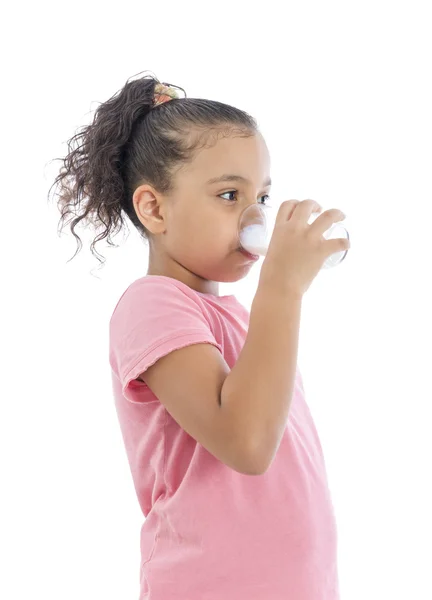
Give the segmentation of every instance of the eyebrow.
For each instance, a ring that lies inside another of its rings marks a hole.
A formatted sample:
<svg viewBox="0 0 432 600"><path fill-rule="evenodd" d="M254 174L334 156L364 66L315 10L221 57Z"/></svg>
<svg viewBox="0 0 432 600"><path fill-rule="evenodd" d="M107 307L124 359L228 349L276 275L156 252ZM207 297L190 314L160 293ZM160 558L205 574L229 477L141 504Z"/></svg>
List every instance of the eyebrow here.
<svg viewBox="0 0 432 600"><path fill-rule="evenodd" d="M207 185L224 182L239 181L245 183L250 183L249 180L239 175L229 174L224 174L224 175L217 177L211 179L207 181ZM272 182L269 176L264 182L264 187L271 186Z"/></svg>

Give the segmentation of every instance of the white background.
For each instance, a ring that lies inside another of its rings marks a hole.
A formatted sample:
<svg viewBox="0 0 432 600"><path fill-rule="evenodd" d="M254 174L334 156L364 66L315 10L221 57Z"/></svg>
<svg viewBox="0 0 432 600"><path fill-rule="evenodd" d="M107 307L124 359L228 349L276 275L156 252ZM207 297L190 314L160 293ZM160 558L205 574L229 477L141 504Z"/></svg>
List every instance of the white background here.
<svg viewBox="0 0 432 600"><path fill-rule="evenodd" d="M339 565L342 600L432 599L431 384L431 220L432 96L431 89L432 25L426 1L235 2L216 2L101 3L95 2L13 4L2 12L2 249L1 342L2 348L1 455L1 562L0 596L6 600L41 597L47 600L138 599L139 534L142 521L114 408L108 359L108 322L116 302L129 284L146 273L148 252L131 225L130 234L116 239L120 248L95 247L108 261L101 271L88 246L95 234L78 230L85 249L69 264L76 247L72 234L57 235L58 212L46 195L61 162L48 162L67 153L66 141L92 118L91 111L121 88L129 77L144 70L186 89L188 95L225 101L248 111L257 118L272 155L273 201L314 198L324 207L344 209L352 246L343 264L318 275L304 298L299 359L309 404L322 440L339 528ZM258 264L247 278L230 289L249 307L255 288Z"/></svg>

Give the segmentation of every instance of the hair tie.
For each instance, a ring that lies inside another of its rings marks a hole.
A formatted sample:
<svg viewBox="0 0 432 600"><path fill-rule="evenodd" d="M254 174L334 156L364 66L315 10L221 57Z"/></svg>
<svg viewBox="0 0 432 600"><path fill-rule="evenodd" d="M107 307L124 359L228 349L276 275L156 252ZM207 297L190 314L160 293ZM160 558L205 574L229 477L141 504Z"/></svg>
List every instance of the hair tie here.
<svg viewBox="0 0 432 600"><path fill-rule="evenodd" d="M178 94L169 84L163 83L159 83L155 85L154 93L155 91L154 100L154 106L160 105L173 99L179 98Z"/></svg>

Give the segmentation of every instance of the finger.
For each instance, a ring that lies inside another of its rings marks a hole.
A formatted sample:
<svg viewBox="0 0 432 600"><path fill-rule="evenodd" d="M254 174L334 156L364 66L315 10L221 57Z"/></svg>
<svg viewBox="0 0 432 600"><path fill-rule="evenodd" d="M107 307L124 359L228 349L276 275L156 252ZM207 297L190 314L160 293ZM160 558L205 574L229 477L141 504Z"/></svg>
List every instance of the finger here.
<svg viewBox="0 0 432 600"><path fill-rule="evenodd" d="M318 213L322 211L322 207L315 201L311 199L306 199L299 203L295 208L292 214L291 219L296 221L301 222L307 223L312 213Z"/></svg>
<svg viewBox="0 0 432 600"><path fill-rule="evenodd" d="M325 245L326 251L326 255L329 256L335 253L348 250L351 247L350 240L345 238L336 238L334 239L326 240Z"/></svg>
<svg viewBox="0 0 432 600"><path fill-rule="evenodd" d="M276 219L276 224L279 220L281 222L289 220L300 201L295 199L289 200L283 202L280 207Z"/></svg>
<svg viewBox="0 0 432 600"><path fill-rule="evenodd" d="M322 214L318 216L314 222L310 226L311 230L321 235L325 232L335 223L344 220L346 217L342 211L338 209L329 209Z"/></svg>

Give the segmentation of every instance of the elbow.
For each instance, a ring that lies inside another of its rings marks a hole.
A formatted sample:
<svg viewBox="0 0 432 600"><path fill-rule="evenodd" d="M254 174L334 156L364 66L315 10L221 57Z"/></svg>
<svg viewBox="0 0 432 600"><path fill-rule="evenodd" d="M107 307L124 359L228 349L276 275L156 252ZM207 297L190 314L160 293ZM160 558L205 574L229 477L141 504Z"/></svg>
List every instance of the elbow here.
<svg viewBox="0 0 432 600"><path fill-rule="evenodd" d="M263 475L267 470L267 468L263 469L259 468L249 468L251 469L243 470L240 472L245 475L254 476Z"/></svg>
<svg viewBox="0 0 432 600"><path fill-rule="evenodd" d="M269 453L260 452L256 452L248 454L248 459L243 466L240 472L246 475L256 476L265 474L268 470L273 462L274 456L269 457Z"/></svg>
<svg viewBox="0 0 432 600"><path fill-rule="evenodd" d="M231 457L225 456L221 461L238 473L245 475L255 476L264 474L270 466L269 462L264 460L262 456L252 455L244 452L237 452L234 458L232 455Z"/></svg>
<svg viewBox="0 0 432 600"><path fill-rule="evenodd" d="M243 475L255 476L265 474L266 470L261 469L254 465L246 465L248 466L243 465L239 466L229 465L235 471Z"/></svg>
<svg viewBox="0 0 432 600"><path fill-rule="evenodd" d="M241 473L247 475L253 476L262 475L266 473L270 466L270 464L267 464L263 466L262 463L253 463L245 469L242 469Z"/></svg>

